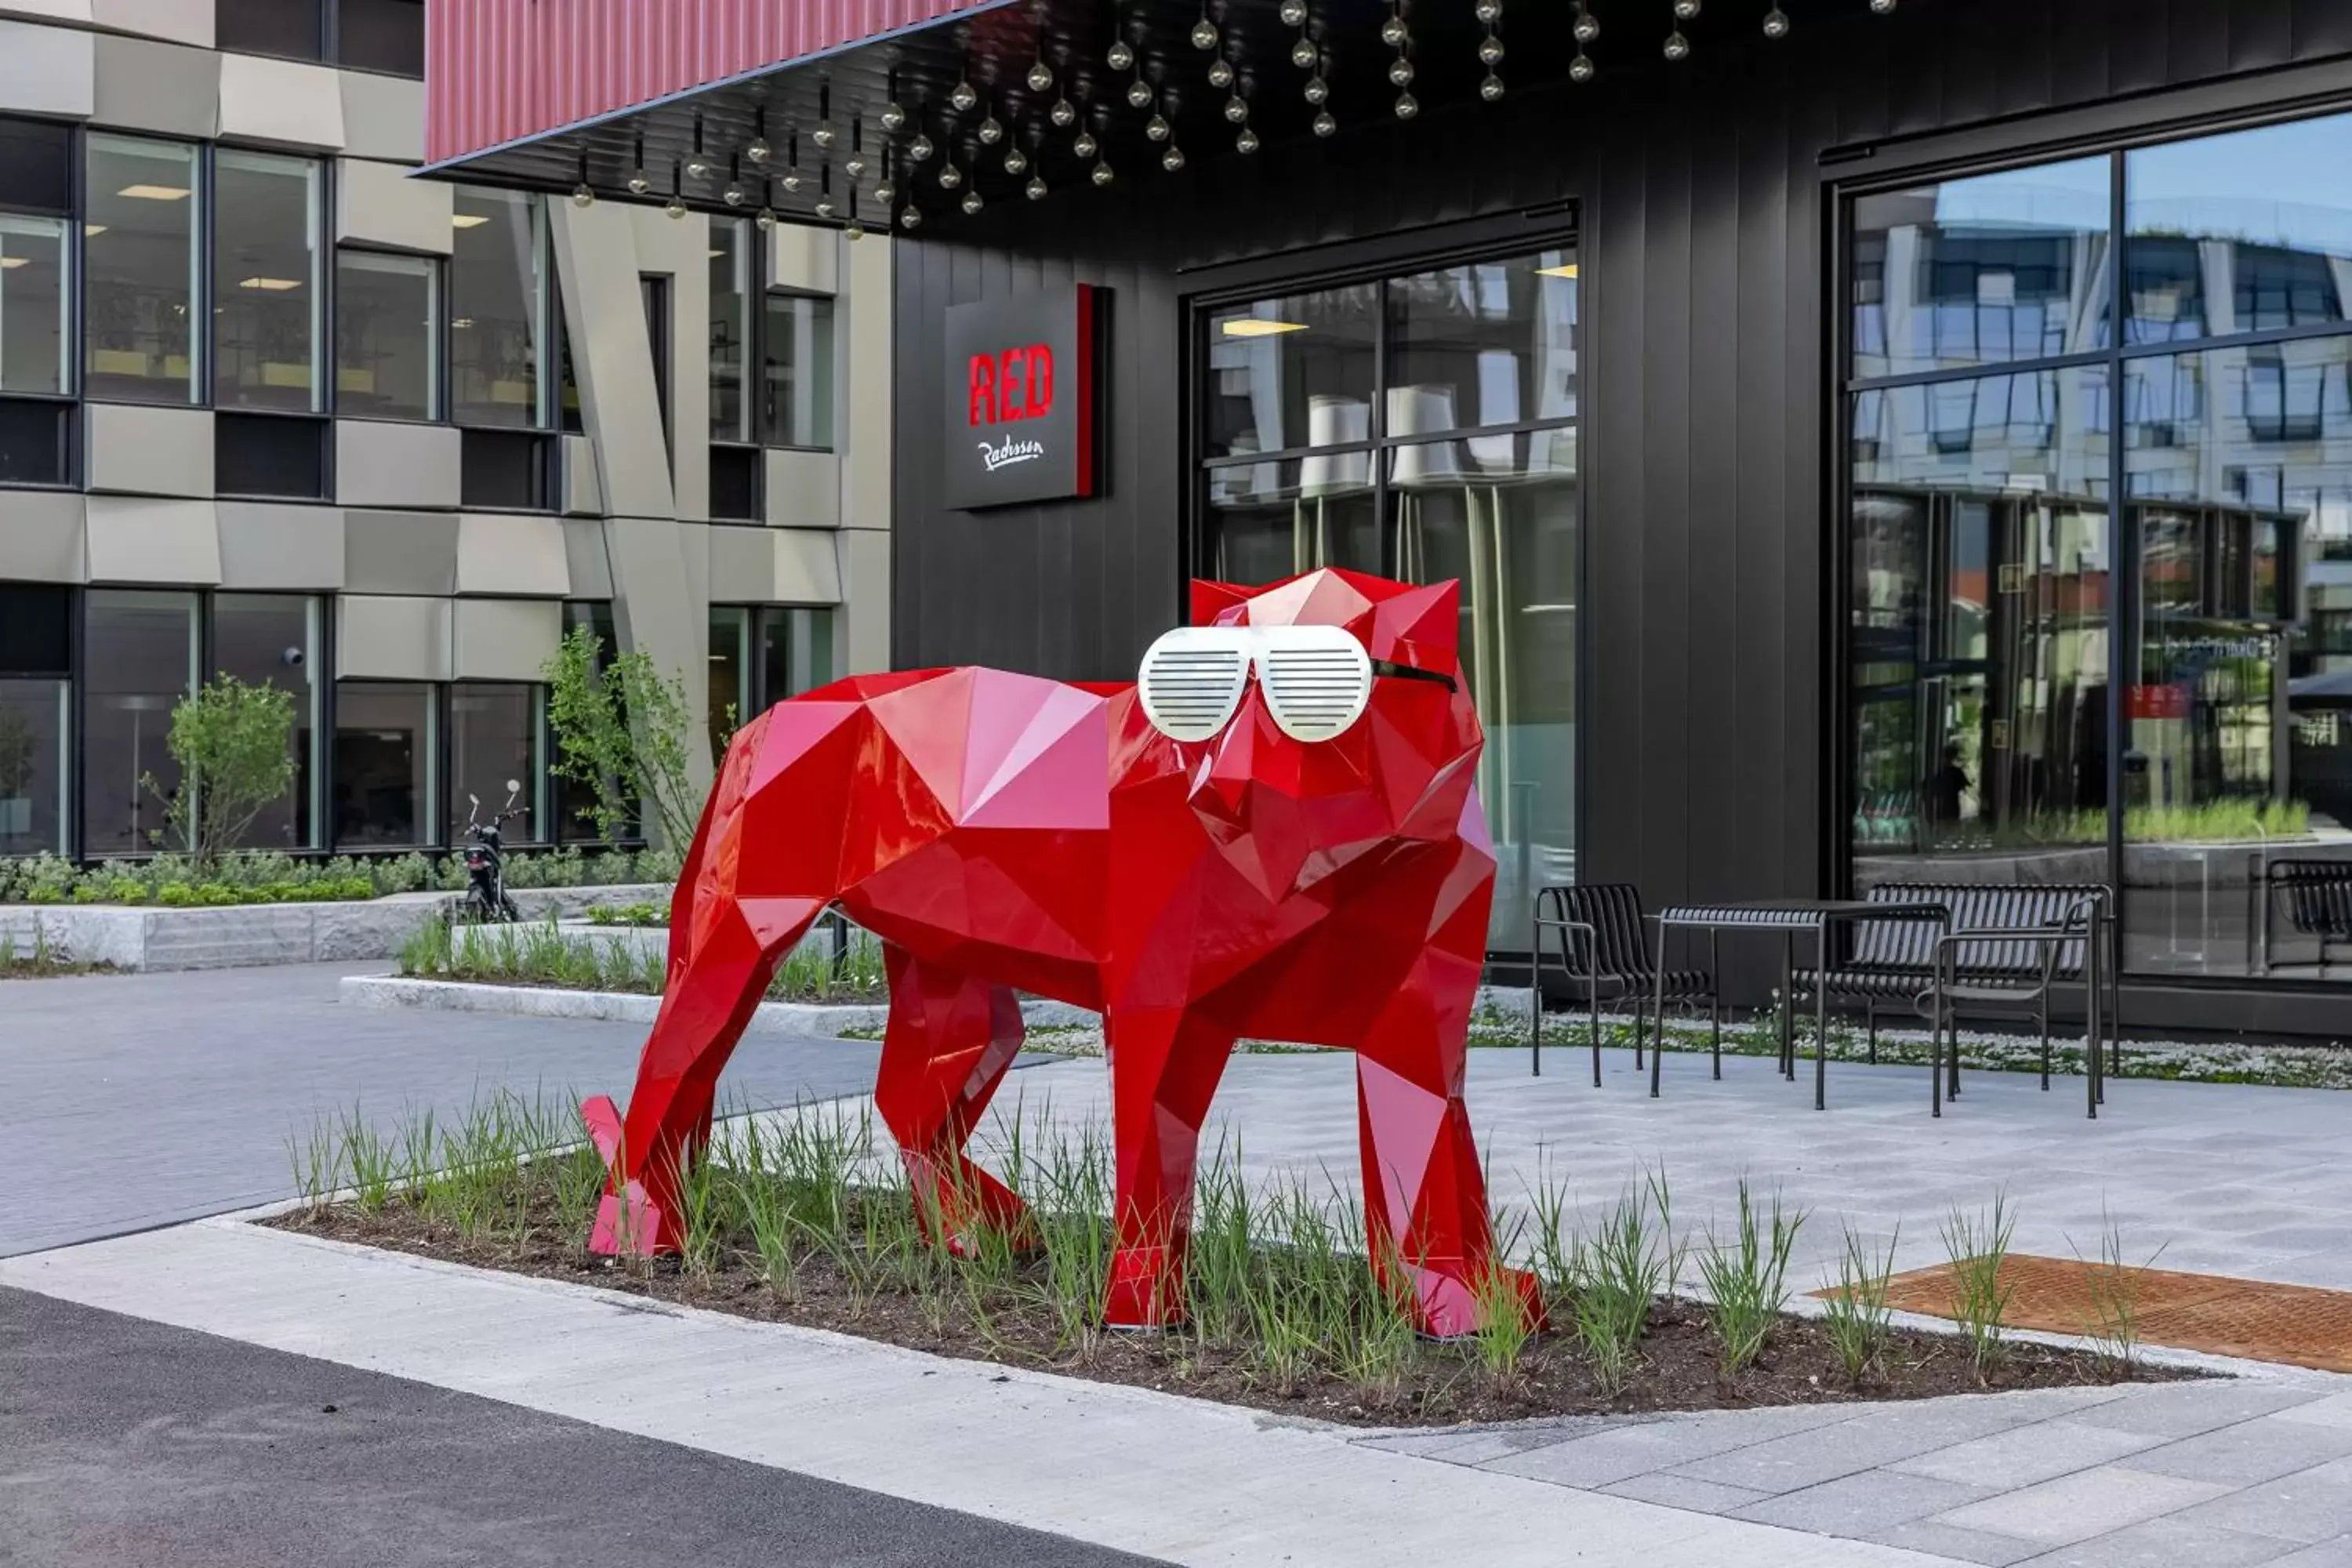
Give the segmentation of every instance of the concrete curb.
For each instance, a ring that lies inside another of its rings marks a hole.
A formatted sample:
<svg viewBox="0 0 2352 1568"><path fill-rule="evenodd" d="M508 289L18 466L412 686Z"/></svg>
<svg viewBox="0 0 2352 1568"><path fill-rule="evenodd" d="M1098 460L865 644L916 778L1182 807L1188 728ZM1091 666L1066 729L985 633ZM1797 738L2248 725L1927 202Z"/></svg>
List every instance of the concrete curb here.
<svg viewBox="0 0 2352 1568"><path fill-rule="evenodd" d="M382 976L345 976L339 982L339 1002L358 1006L495 1014L507 1016L615 1021L650 1025L658 1012L659 997L640 994ZM828 1035L847 1027L880 1028L887 1017L886 1005L827 1005L763 1002L746 1030L750 1034ZM1059 1002L1026 998L1022 1005L1024 1020L1034 1026L1092 1023L1097 1015Z"/></svg>

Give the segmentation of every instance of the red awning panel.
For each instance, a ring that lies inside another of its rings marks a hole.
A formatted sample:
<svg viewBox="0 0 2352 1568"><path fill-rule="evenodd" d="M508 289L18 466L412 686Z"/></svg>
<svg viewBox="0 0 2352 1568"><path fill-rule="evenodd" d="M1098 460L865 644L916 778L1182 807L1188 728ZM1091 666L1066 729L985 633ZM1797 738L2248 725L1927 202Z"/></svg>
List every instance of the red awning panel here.
<svg viewBox="0 0 2352 1568"><path fill-rule="evenodd" d="M961 14L991 9L1006 0L427 0L427 163L441 164L659 100L702 86L760 72Z"/></svg>

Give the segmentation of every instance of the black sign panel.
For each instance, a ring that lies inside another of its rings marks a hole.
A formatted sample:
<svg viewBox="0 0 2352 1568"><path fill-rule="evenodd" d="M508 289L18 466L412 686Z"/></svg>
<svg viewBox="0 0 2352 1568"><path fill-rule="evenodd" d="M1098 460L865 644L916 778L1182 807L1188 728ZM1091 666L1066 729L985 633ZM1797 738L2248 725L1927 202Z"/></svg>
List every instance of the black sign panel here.
<svg viewBox="0 0 2352 1568"><path fill-rule="evenodd" d="M961 510L1097 494L1097 289L1076 285L949 308L946 323L947 432L943 453L945 505Z"/></svg>

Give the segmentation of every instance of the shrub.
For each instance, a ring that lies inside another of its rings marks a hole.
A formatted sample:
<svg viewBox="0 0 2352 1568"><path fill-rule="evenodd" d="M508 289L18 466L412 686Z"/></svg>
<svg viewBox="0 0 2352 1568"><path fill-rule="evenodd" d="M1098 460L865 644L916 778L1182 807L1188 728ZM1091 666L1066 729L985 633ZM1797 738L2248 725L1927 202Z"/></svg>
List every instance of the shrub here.
<svg viewBox="0 0 2352 1568"><path fill-rule="evenodd" d="M142 784L166 806L166 820L192 860L207 870L215 866L266 807L283 797L294 780L297 766L290 744L294 721L293 696L265 681L257 687L221 673L176 704L165 746L178 766L179 777L168 797L152 774Z"/></svg>

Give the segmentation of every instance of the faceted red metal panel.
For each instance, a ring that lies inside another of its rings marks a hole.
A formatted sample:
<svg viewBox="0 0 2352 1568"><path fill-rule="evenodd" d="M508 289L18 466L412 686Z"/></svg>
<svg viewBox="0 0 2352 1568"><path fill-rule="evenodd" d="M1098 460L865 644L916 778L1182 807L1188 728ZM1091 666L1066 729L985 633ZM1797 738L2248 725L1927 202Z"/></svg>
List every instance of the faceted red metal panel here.
<svg viewBox="0 0 2352 1568"><path fill-rule="evenodd" d="M426 162L436 163L558 130L706 85L752 73L961 13L989 8L1003 0L426 0Z"/></svg>
<svg viewBox="0 0 2352 1568"><path fill-rule="evenodd" d="M676 1172L709 1132L716 1079L778 962L832 906L884 941L891 996L876 1097L936 1239L950 1247L980 1223L1026 1235L1021 1200L970 1161L965 1143L1021 1046L1021 990L1103 1012L1112 1086L1116 1181L1108 1319L1140 1327L1179 1320L1198 1140L1232 1046L1244 1037L1354 1049L1365 1205L1376 1264L1412 1301L1424 1332L1461 1334L1502 1300L1540 1320L1533 1281L1495 1259L1481 1169L1463 1098L1467 1030L1483 961L1496 868L1474 782L1483 736L1456 659L1459 592L1327 569L1260 590L1196 584L1194 621L1230 626L1339 626L1400 672L1377 675L1364 716L1329 740L1303 743L1280 731L1254 683L1223 731L1182 742L1153 728L1132 685L1078 686L973 668L852 678L778 705L738 731L720 770L674 899L668 984L625 1119L606 1098L585 1108L613 1174L592 1238L602 1253L671 1250L678 1244Z"/></svg>

